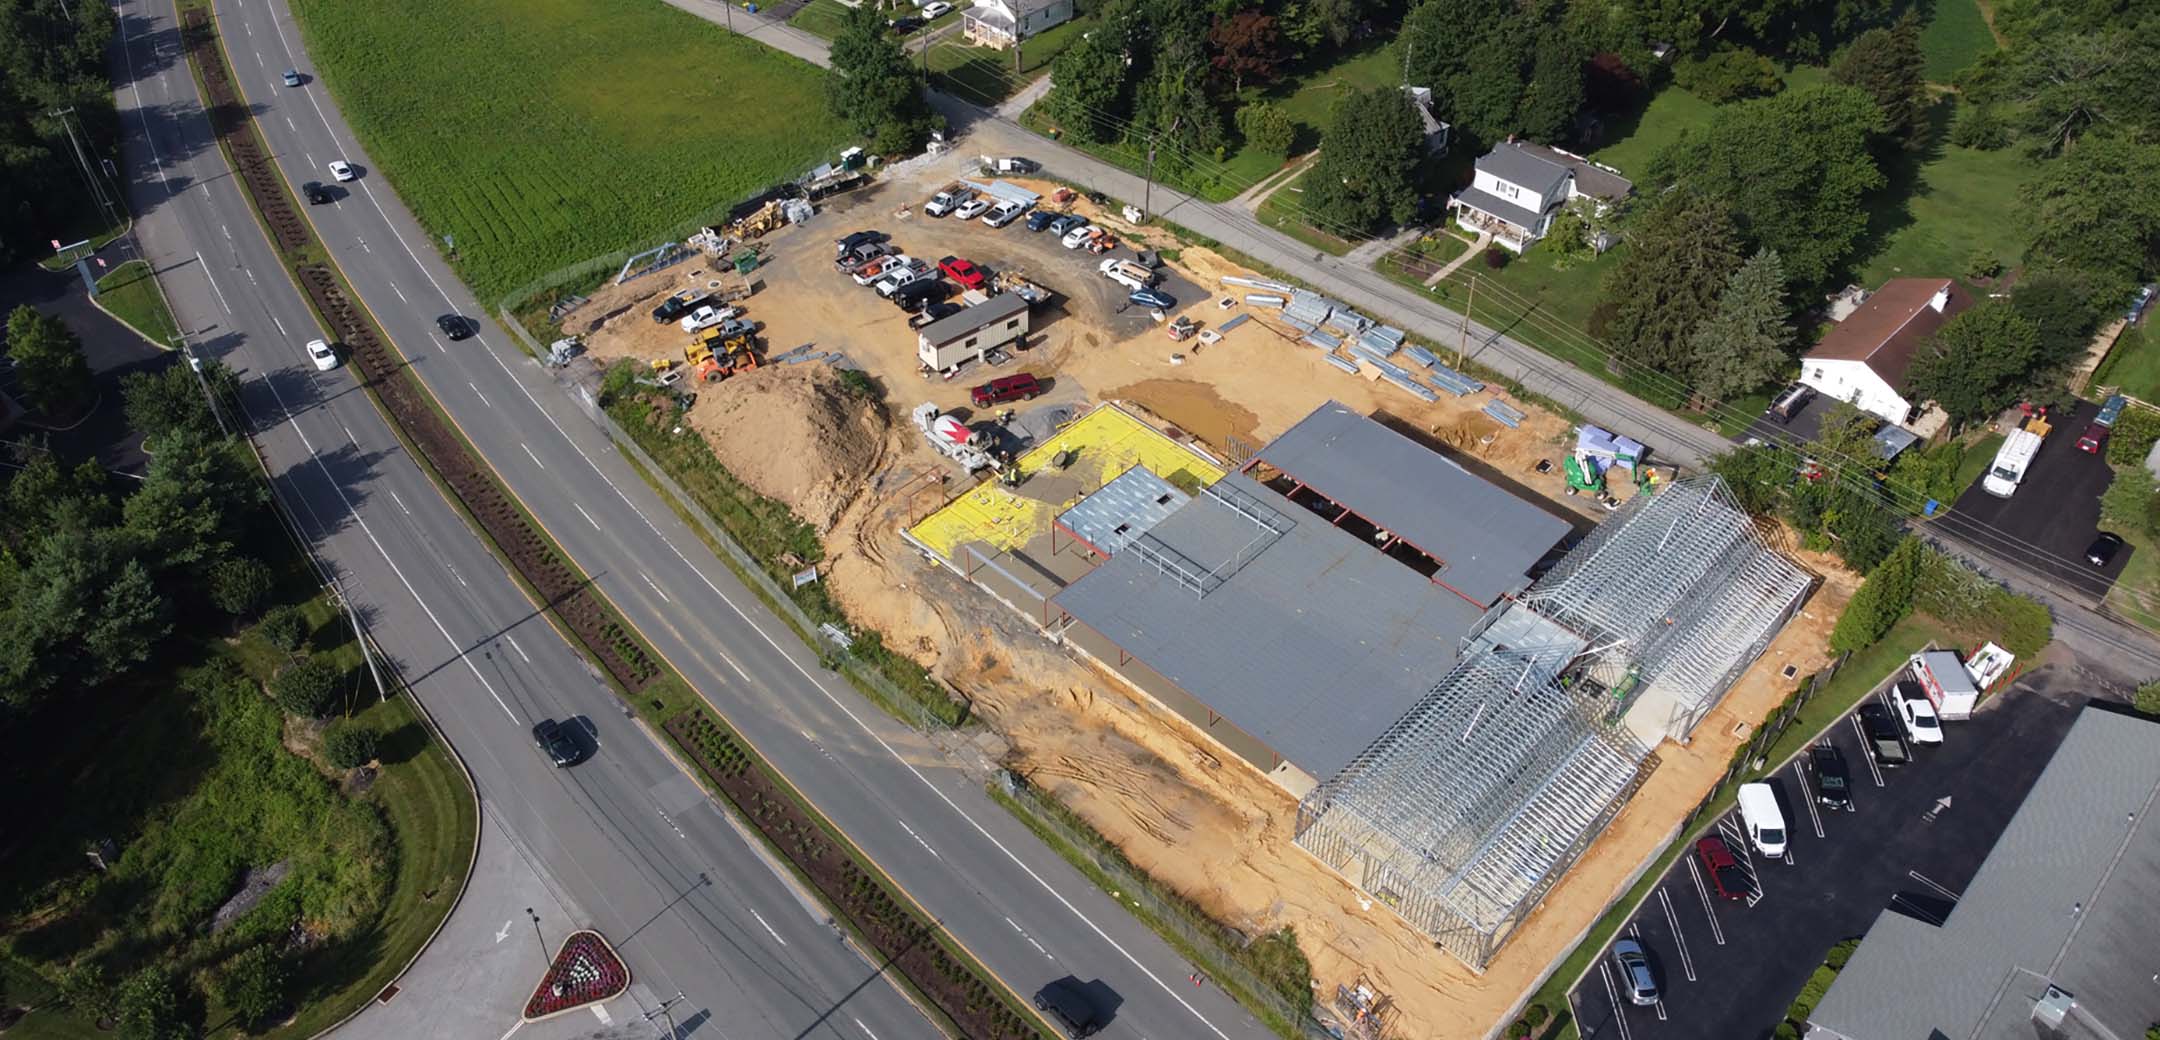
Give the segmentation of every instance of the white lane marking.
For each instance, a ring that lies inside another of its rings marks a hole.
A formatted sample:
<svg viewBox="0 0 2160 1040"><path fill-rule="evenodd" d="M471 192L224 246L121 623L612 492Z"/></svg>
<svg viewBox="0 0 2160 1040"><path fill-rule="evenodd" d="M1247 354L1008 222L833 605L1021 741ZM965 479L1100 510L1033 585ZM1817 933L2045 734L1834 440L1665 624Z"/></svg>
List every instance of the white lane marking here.
<svg viewBox="0 0 2160 1040"><path fill-rule="evenodd" d="M411 512L402 501L402 500L393 489L390 493L393 500L406 515L410 516Z"/></svg>
<svg viewBox="0 0 2160 1040"><path fill-rule="evenodd" d="M289 334L278 318L272 314L273 323L278 329L281 335L289 336Z"/></svg>
<svg viewBox="0 0 2160 1040"><path fill-rule="evenodd" d="M663 590L647 575L640 571L640 577L659 595L666 601L672 603L672 598Z"/></svg>
<svg viewBox="0 0 2160 1040"><path fill-rule="evenodd" d="M1876 759L1876 751L1857 715L1851 715L1847 717L1863 751L1863 756L1875 785L1879 788L1885 787L1884 777Z"/></svg>
<svg viewBox="0 0 2160 1040"><path fill-rule="evenodd" d="M492 408L486 397L473 382L468 381L468 385L484 406Z"/></svg>
<svg viewBox="0 0 2160 1040"><path fill-rule="evenodd" d="M312 170L318 167L318 164L310 151L305 153L309 167Z"/></svg>
<svg viewBox="0 0 2160 1040"><path fill-rule="evenodd" d="M341 423L341 427L347 435L349 441L356 449L360 447L357 443L357 438L350 429L349 427Z"/></svg>
<svg viewBox="0 0 2160 1040"><path fill-rule="evenodd" d="M531 664L532 660L517 642L514 637L505 633L505 640L511 645L513 649L526 663Z"/></svg>
<svg viewBox="0 0 2160 1040"><path fill-rule="evenodd" d="M1718 945L1725 945L1725 939L1704 879L1693 855L1687 855L1686 860L1693 883L1704 908L1714 942Z"/></svg>
<svg viewBox="0 0 2160 1040"><path fill-rule="evenodd" d="M520 447L536 465L544 470L547 467L537 457L527 445L521 442Z"/></svg>
<svg viewBox="0 0 2160 1040"><path fill-rule="evenodd" d="M330 474L327 466L316 453L307 438L303 427L295 420L290 425L308 449L311 459L321 469L354 521L396 576L400 583L420 606L458 660L462 661L514 724L522 725L517 715L505 703L497 690L453 637L376 536L362 514L356 508L344 489ZM284 400L273 381L261 380L278 400L280 409L290 421L294 414Z"/></svg>
<svg viewBox="0 0 2160 1040"><path fill-rule="evenodd" d="M1797 779L1804 804L1812 823L1815 836L1819 839L1825 837L1821 818L1816 808L1816 798L1801 761L1796 758L1791 765Z"/></svg>
<svg viewBox="0 0 2160 1040"><path fill-rule="evenodd" d="M393 290L402 302L410 303L393 280L390 284Z"/></svg>
<svg viewBox="0 0 2160 1040"><path fill-rule="evenodd" d="M573 502L573 506L588 522L596 531L600 529L598 523L592 518L590 514L583 510L581 505Z"/></svg>
<svg viewBox="0 0 2160 1040"><path fill-rule="evenodd" d="M520 1030L525 1023L521 1021L513 1026L498 1038L498 1040L509 1040L510 1037Z"/></svg>
<svg viewBox="0 0 2160 1040"><path fill-rule="evenodd" d="M455 567L444 560L443 565L460 585L469 588L469 584L465 581Z"/></svg>
<svg viewBox="0 0 2160 1040"><path fill-rule="evenodd" d="M356 238L356 240L364 252L372 253L371 249L364 238Z"/></svg>
<svg viewBox="0 0 2160 1040"><path fill-rule="evenodd" d="M753 908L749 910L752 915L778 943L784 946L788 945L785 939L781 937L777 931Z"/></svg>
<svg viewBox="0 0 2160 1040"><path fill-rule="evenodd" d="M202 255L198 252L196 256L197 264L203 271L205 278L210 284L220 303L221 307L229 317L233 313L225 296L207 267L203 262Z"/></svg>
<svg viewBox="0 0 2160 1040"><path fill-rule="evenodd" d="M896 820L902 828L927 851L934 857L942 859L941 855L903 820Z"/></svg>
<svg viewBox="0 0 2160 1040"><path fill-rule="evenodd" d="M1916 871L1908 870L1908 876L1917 882L1931 889L1952 902L1960 901L1961 897L1955 892Z"/></svg>
<svg viewBox="0 0 2160 1040"><path fill-rule="evenodd" d="M876 1034L858 1018L852 1020L871 1040L879 1040Z"/></svg>
<svg viewBox="0 0 2160 1040"><path fill-rule="evenodd" d="M246 268L242 268L243 273L246 275L251 285L260 285L251 269Z"/></svg>
<svg viewBox="0 0 2160 1040"><path fill-rule="evenodd" d="M135 39L125 33L126 19L119 19L123 28L123 56L127 69L128 89L134 97L138 120L142 125L144 142L150 153L152 164L163 186L170 188L162 159L156 147L150 124L147 107L143 103L132 60L132 46ZM169 94L170 88L166 73L161 71L158 76L158 82ZM154 57L157 49L153 46L152 51Z"/></svg>
<svg viewBox="0 0 2160 1040"><path fill-rule="evenodd" d="M1004 918L1010 926L1025 940L1039 952L1047 958L1050 956L1047 950L1011 918L1008 916Z"/></svg>
<svg viewBox="0 0 2160 1040"><path fill-rule="evenodd" d="M220 229L227 241L231 242L234 241L227 225L221 224Z"/></svg>
<svg viewBox="0 0 2160 1040"><path fill-rule="evenodd" d="M1687 980L1691 982L1698 981L1687 946L1679 925L1676 913L1666 887L1661 884L1657 891L1663 910L1673 934L1674 939Z"/></svg>
<svg viewBox="0 0 2160 1040"><path fill-rule="evenodd" d="M1621 1001L1608 964L1602 958L1599 963L1599 971L1618 1029L1620 1040L1632 1040L1624 1009Z"/></svg>
<svg viewBox="0 0 2160 1040"><path fill-rule="evenodd" d="M296 134L298 133L297 128L292 119L288 114L284 118L292 132Z"/></svg>

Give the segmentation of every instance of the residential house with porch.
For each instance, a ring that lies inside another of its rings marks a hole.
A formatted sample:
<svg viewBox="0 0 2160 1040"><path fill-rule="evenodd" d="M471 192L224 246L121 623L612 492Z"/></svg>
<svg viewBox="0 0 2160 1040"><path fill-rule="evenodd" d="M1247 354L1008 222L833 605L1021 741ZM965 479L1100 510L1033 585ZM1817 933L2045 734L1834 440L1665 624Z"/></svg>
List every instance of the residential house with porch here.
<svg viewBox="0 0 2160 1040"><path fill-rule="evenodd" d="M1473 233L1490 234L1495 242L1512 251L1522 252L1548 232L1553 218L1563 206L1580 199L1594 214L1602 215L1632 192L1632 183L1615 171L1559 149L1513 140L1501 143L1476 161L1473 184L1453 194L1448 204L1460 226Z"/></svg>
<svg viewBox="0 0 2160 1040"><path fill-rule="evenodd" d="M1898 278L1887 281L1835 325L1802 360L1801 382L1828 397L1849 402L1860 410L1897 426L1907 423L1919 402L1907 398L1908 375L1919 348L1951 318L1971 305L1972 299L1948 278Z"/></svg>
<svg viewBox="0 0 2160 1040"><path fill-rule="evenodd" d="M963 35L971 44L1003 50L1055 26L1068 22L1075 16L1075 0L979 0L963 13Z"/></svg>

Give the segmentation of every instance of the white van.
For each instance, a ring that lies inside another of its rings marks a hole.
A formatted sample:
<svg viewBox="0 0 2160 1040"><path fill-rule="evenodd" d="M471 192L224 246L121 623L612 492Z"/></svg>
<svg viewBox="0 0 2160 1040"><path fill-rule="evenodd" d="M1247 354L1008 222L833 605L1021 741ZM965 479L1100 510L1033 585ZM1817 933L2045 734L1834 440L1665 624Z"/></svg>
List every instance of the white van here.
<svg viewBox="0 0 2160 1040"><path fill-rule="evenodd" d="M2009 433L2000 448L1983 481L1983 489L1990 494L2006 498L2012 496L2026 474L2042 444L2042 435L2030 429L2019 429Z"/></svg>
<svg viewBox="0 0 2160 1040"><path fill-rule="evenodd" d="M1765 857L1779 859L1785 855L1787 839L1784 821L1772 788L1767 783L1755 782L1741 785L1738 792L1738 802L1744 828L1753 847Z"/></svg>

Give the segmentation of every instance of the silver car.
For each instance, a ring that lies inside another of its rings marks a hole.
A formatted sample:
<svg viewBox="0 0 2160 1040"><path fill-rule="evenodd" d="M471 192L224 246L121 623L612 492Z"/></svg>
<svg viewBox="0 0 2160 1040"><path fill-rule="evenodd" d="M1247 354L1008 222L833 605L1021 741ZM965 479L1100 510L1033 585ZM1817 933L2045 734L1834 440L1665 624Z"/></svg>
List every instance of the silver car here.
<svg viewBox="0 0 2160 1040"><path fill-rule="evenodd" d="M1619 975L1620 987L1630 1002L1637 1006L1651 1006L1658 1003L1661 996L1653 970L1643 946L1636 939L1624 938L1614 944L1612 958Z"/></svg>

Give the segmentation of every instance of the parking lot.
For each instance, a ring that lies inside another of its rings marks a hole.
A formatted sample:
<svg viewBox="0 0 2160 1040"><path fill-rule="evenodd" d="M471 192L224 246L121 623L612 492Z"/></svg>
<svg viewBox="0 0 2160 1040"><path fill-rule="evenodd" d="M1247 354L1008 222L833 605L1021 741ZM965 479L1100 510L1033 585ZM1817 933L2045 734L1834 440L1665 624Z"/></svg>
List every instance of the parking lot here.
<svg viewBox="0 0 2160 1040"><path fill-rule="evenodd" d="M1983 544L2063 582L2095 600L2103 598L2134 550L2126 545L2104 569L2090 566L2084 554L2099 530L2099 500L2113 476L2103 454L2088 454L2077 449L2076 442L2099 409L2093 402L2079 401L2067 415L2055 421L2036 458L2015 494L2006 500L1987 493L1977 482L1961 494L1953 508L1964 521L1957 529L1979 524L1995 531Z"/></svg>
<svg viewBox="0 0 2160 1040"><path fill-rule="evenodd" d="M1768 861L1751 848L1736 810L1713 827L1740 860L1748 889L1741 900L1718 900L1691 848L1668 870L1618 937L1633 937L1646 948L1663 995L1654 1007L1629 1004L1608 945L1568 997L1582 1036L1625 1040L1679 1038L1750 1040L1769 1037L1806 980L1834 943L1863 934L1885 907L1928 921L1946 916L2071 724L2085 697L2067 669L2040 667L1982 706L1969 721L1948 723L1940 746L1911 748L1912 763L1882 769L1866 751L1855 715L1841 717L1821 738L1842 752L1853 784L1850 812L1818 806L1805 754L1765 779L1776 792L1789 837L1785 857ZM1890 676L1869 696L1889 707L1886 693Z"/></svg>

